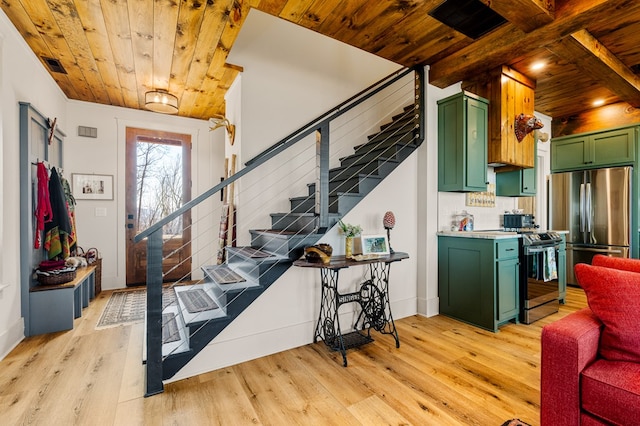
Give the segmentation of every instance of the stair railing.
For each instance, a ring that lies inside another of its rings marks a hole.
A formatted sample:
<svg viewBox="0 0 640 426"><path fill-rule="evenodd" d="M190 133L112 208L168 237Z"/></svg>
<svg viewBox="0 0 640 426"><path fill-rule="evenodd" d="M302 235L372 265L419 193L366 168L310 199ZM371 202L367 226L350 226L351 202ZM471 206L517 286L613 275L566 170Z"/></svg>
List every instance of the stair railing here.
<svg viewBox="0 0 640 426"><path fill-rule="evenodd" d="M314 133L316 137L316 168L315 205L313 210L318 219L317 233L321 234L327 231L329 223L329 123L409 74L415 72L414 90L415 94L415 116L421 121L417 129L416 138L421 142L424 138L424 85L425 81L423 67L417 67L413 69L401 69L382 79L298 129L245 163L245 167L185 204L133 238L135 243L147 239L147 310L146 333L146 387L145 396L151 396L163 391L162 372L163 355L162 350L162 337L163 239L163 227L229 186L278 155Z"/></svg>

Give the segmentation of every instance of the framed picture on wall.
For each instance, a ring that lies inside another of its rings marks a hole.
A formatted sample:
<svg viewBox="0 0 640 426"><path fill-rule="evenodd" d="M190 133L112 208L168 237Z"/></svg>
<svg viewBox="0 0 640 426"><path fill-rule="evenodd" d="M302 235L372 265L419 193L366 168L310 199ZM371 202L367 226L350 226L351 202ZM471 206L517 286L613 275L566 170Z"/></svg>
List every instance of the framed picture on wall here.
<svg viewBox="0 0 640 426"><path fill-rule="evenodd" d="M76 200L113 200L113 175L81 174L72 174L72 192Z"/></svg>
<svg viewBox="0 0 640 426"><path fill-rule="evenodd" d="M389 245L386 234L380 234L378 235L365 235L361 236L361 246L363 255L377 255L381 256L390 254Z"/></svg>

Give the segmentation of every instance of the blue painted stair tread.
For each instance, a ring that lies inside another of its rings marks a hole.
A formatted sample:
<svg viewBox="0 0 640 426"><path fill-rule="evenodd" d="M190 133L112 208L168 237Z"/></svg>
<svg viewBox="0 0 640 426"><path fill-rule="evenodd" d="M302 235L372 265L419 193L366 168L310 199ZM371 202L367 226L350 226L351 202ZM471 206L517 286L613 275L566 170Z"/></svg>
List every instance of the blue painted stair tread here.
<svg viewBox="0 0 640 426"><path fill-rule="evenodd" d="M188 312L191 313L196 313L216 309L219 307L214 300L208 295L204 289L198 288L178 293Z"/></svg>
<svg viewBox="0 0 640 426"><path fill-rule="evenodd" d="M210 275L217 283L222 284L226 284L242 282L247 281L243 277L234 271L226 265L221 265L208 269L207 271Z"/></svg>
<svg viewBox="0 0 640 426"><path fill-rule="evenodd" d="M266 252L250 247L239 247L236 251L244 256L252 258L263 258L270 257L273 255L270 253Z"/></svg>
<svg viewBox="0 0 640 426"><path fill-rule="evenodd" d="M180 337L179 333L178 326L174 313L162 313L162 340L163 344L179 341Z"/></svg>

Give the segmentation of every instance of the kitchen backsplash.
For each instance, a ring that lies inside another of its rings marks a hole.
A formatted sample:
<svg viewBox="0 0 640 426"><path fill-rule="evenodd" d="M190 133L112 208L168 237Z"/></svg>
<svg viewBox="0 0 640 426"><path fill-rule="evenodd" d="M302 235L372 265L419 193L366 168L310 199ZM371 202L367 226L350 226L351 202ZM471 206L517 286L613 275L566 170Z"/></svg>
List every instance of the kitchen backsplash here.
<svg viewBox="0 0 640 426"><path fill-rule="evenodd" d="M518 208L518 197L495 197L495 207L475 207L466 205L466 193L444 192L438 192L438 230L451 230L451 224L454 219L456 214L460 214L464 210L474 216L474 229L478 230L497 229L502 228L501 217L506 210L511 211ZM488 169L488 179L490 183L495 183L495 173L491 167Z"/></svg>

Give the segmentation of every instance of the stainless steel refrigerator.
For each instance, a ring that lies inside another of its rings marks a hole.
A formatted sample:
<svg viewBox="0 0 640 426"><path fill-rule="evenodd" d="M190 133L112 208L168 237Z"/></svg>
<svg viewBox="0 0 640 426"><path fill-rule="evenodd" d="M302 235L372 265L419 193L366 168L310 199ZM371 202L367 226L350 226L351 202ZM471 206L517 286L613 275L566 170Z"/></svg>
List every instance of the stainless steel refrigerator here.
<svg viewBox="0 0 640 426"><path fill-rule="evenodd" d="M568 230L566 251L567 269L566 273L567 283L577 285L573 266L578 263L591 263L594 254L603 254L616 257L629 257L631 236L631 201L632 167L615 167L553 174L550 179L549 204L549 223L552 230Z"/></svg>

